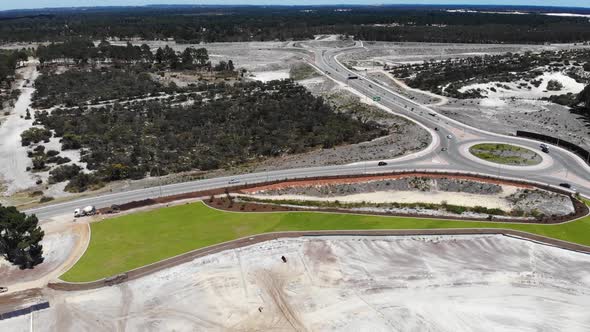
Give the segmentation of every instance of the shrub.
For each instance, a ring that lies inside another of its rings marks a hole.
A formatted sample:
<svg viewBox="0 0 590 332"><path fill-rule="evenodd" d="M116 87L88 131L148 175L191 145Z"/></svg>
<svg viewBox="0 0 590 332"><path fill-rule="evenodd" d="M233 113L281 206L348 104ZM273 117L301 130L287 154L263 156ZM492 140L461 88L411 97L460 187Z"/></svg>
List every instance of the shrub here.
<svg viewBox="0 0 590 332"><path fill-rule="evenodd" d="M47 156L50 157L57 156L59 153L59 151L53 150L48 150L46 153Z"/></svg>
<svg viewBox="0 0 590 332"><path fill-rule="evenodd" d="M30 197L35 197L43 195L43 192L41 191L34 191L30 193Z"/></svg>
<svg viewBox="0 0 590 332"><path fill-rule="evenodd" d="M547 85L547 90L550 91L558 91L563 89L563 86L559 81L555 80L550 80Z"/></svg>
<svg viewBox="0 0 590 332"><path fill-rule="evenodd" d="M33 163L33 170L41 170L45 169L46 163L46 161L44 157L38 156L36 157L34 157L32 161Z"/></svg>
<svg viewBox="0 0 590 332"><path fill-rule="evenodd" d="M65 134L61 140L60 141L62 145L62 150L73 150L80 149L82 145L81 142L81 137L77 135L71 134Z"/></svg>
<svg viewBox="0 0 590 332"><path fill-rule="evenodd" d="M41 203L50 202L48 201L53 201L54 199L53 197L49 196L45 196L41 197L41 198L39 202Z"/></svg>
<svg viewBox="0 0 590 332"><path fill-rule="evenodd" d="M47 141L52 137L51 131L45 128L40 128L34 127L24 131L21 135L21 144L24 146L28 146L32 143L38 143L42 141Z"/></svg>
<svg viewBox="0 0 590 332"><path fill-rule="evenodd" d="M102 182L95 175L86 173L79 173L71 179L65 188L66 191L76 193L85 191L89 189L94 189L98 188L102 186Z"/></svg>
<svg viewBox="0 0 590 332"><path fill-rule="evenodd" d="M81 169L77 164L73 164L71 165L65 165L59 166L50 171L49 174L50 174L49 181L50 184L57 183L72 179L80 173Z"/></svg>

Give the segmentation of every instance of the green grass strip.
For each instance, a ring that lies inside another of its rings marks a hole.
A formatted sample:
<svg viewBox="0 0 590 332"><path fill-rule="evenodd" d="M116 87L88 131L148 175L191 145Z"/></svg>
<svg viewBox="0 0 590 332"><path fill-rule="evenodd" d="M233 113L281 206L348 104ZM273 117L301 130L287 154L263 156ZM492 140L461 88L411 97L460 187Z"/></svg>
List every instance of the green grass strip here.
<svg viewBox="0 0 590 332"><path fill-rule="evenodd" d="M218 243L256 234L279 231L332 230L407 229L466 228L503 228L523 231L590 246L590 217L563 224L551 225L503 223L499 222L477 222L397 217L308 212L236 213L221 211L210 208L201 202L189 204L121 216L91 225L91 239L89 247L77 264L60 278L65 281L76 282L92 281L117 274L193 250Z"/></svg>

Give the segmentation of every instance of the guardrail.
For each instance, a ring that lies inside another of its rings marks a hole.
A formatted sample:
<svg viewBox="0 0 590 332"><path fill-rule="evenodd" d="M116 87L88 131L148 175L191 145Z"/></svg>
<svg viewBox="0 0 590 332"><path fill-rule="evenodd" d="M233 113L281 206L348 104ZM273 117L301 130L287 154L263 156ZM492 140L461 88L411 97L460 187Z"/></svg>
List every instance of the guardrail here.
<svg viewBox="0 0 590 332"><path fill-rule="evenodd" d="M590 152L583 148L577 145L559 138L554 137L537 133L525 131L517 131L515 136L529 138L552 144L557 146L562 147L571 152L577 155L584 160L586 164L590 165Z"/></svg>

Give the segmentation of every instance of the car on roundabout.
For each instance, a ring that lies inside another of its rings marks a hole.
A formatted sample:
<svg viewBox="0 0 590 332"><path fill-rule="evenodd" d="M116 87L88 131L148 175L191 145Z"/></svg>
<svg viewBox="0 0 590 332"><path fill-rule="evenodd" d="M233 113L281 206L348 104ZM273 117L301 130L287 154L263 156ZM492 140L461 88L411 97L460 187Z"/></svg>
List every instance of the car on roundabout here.
<svg viewBox="0 0 590 332"><path fill-rule="evenodd" d="M387 162L381 161L379 163L378 161L378 166L386 166L387 164Z"/></svg>

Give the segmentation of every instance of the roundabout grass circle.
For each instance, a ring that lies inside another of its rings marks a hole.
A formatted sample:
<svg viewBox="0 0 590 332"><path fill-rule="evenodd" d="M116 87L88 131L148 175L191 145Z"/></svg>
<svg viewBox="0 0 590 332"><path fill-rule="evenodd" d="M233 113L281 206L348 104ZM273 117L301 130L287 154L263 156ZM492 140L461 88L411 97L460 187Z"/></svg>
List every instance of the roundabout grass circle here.
<svg viewBox="0 0 590 332"><path fill-rule="evenodd" d="M519 166L532 166L540 164L544 158L541 155L534 151L524 147L509 144L499 143L480 143L469 147L469 152L476 157L486 161L504 165Z"/></svg>

